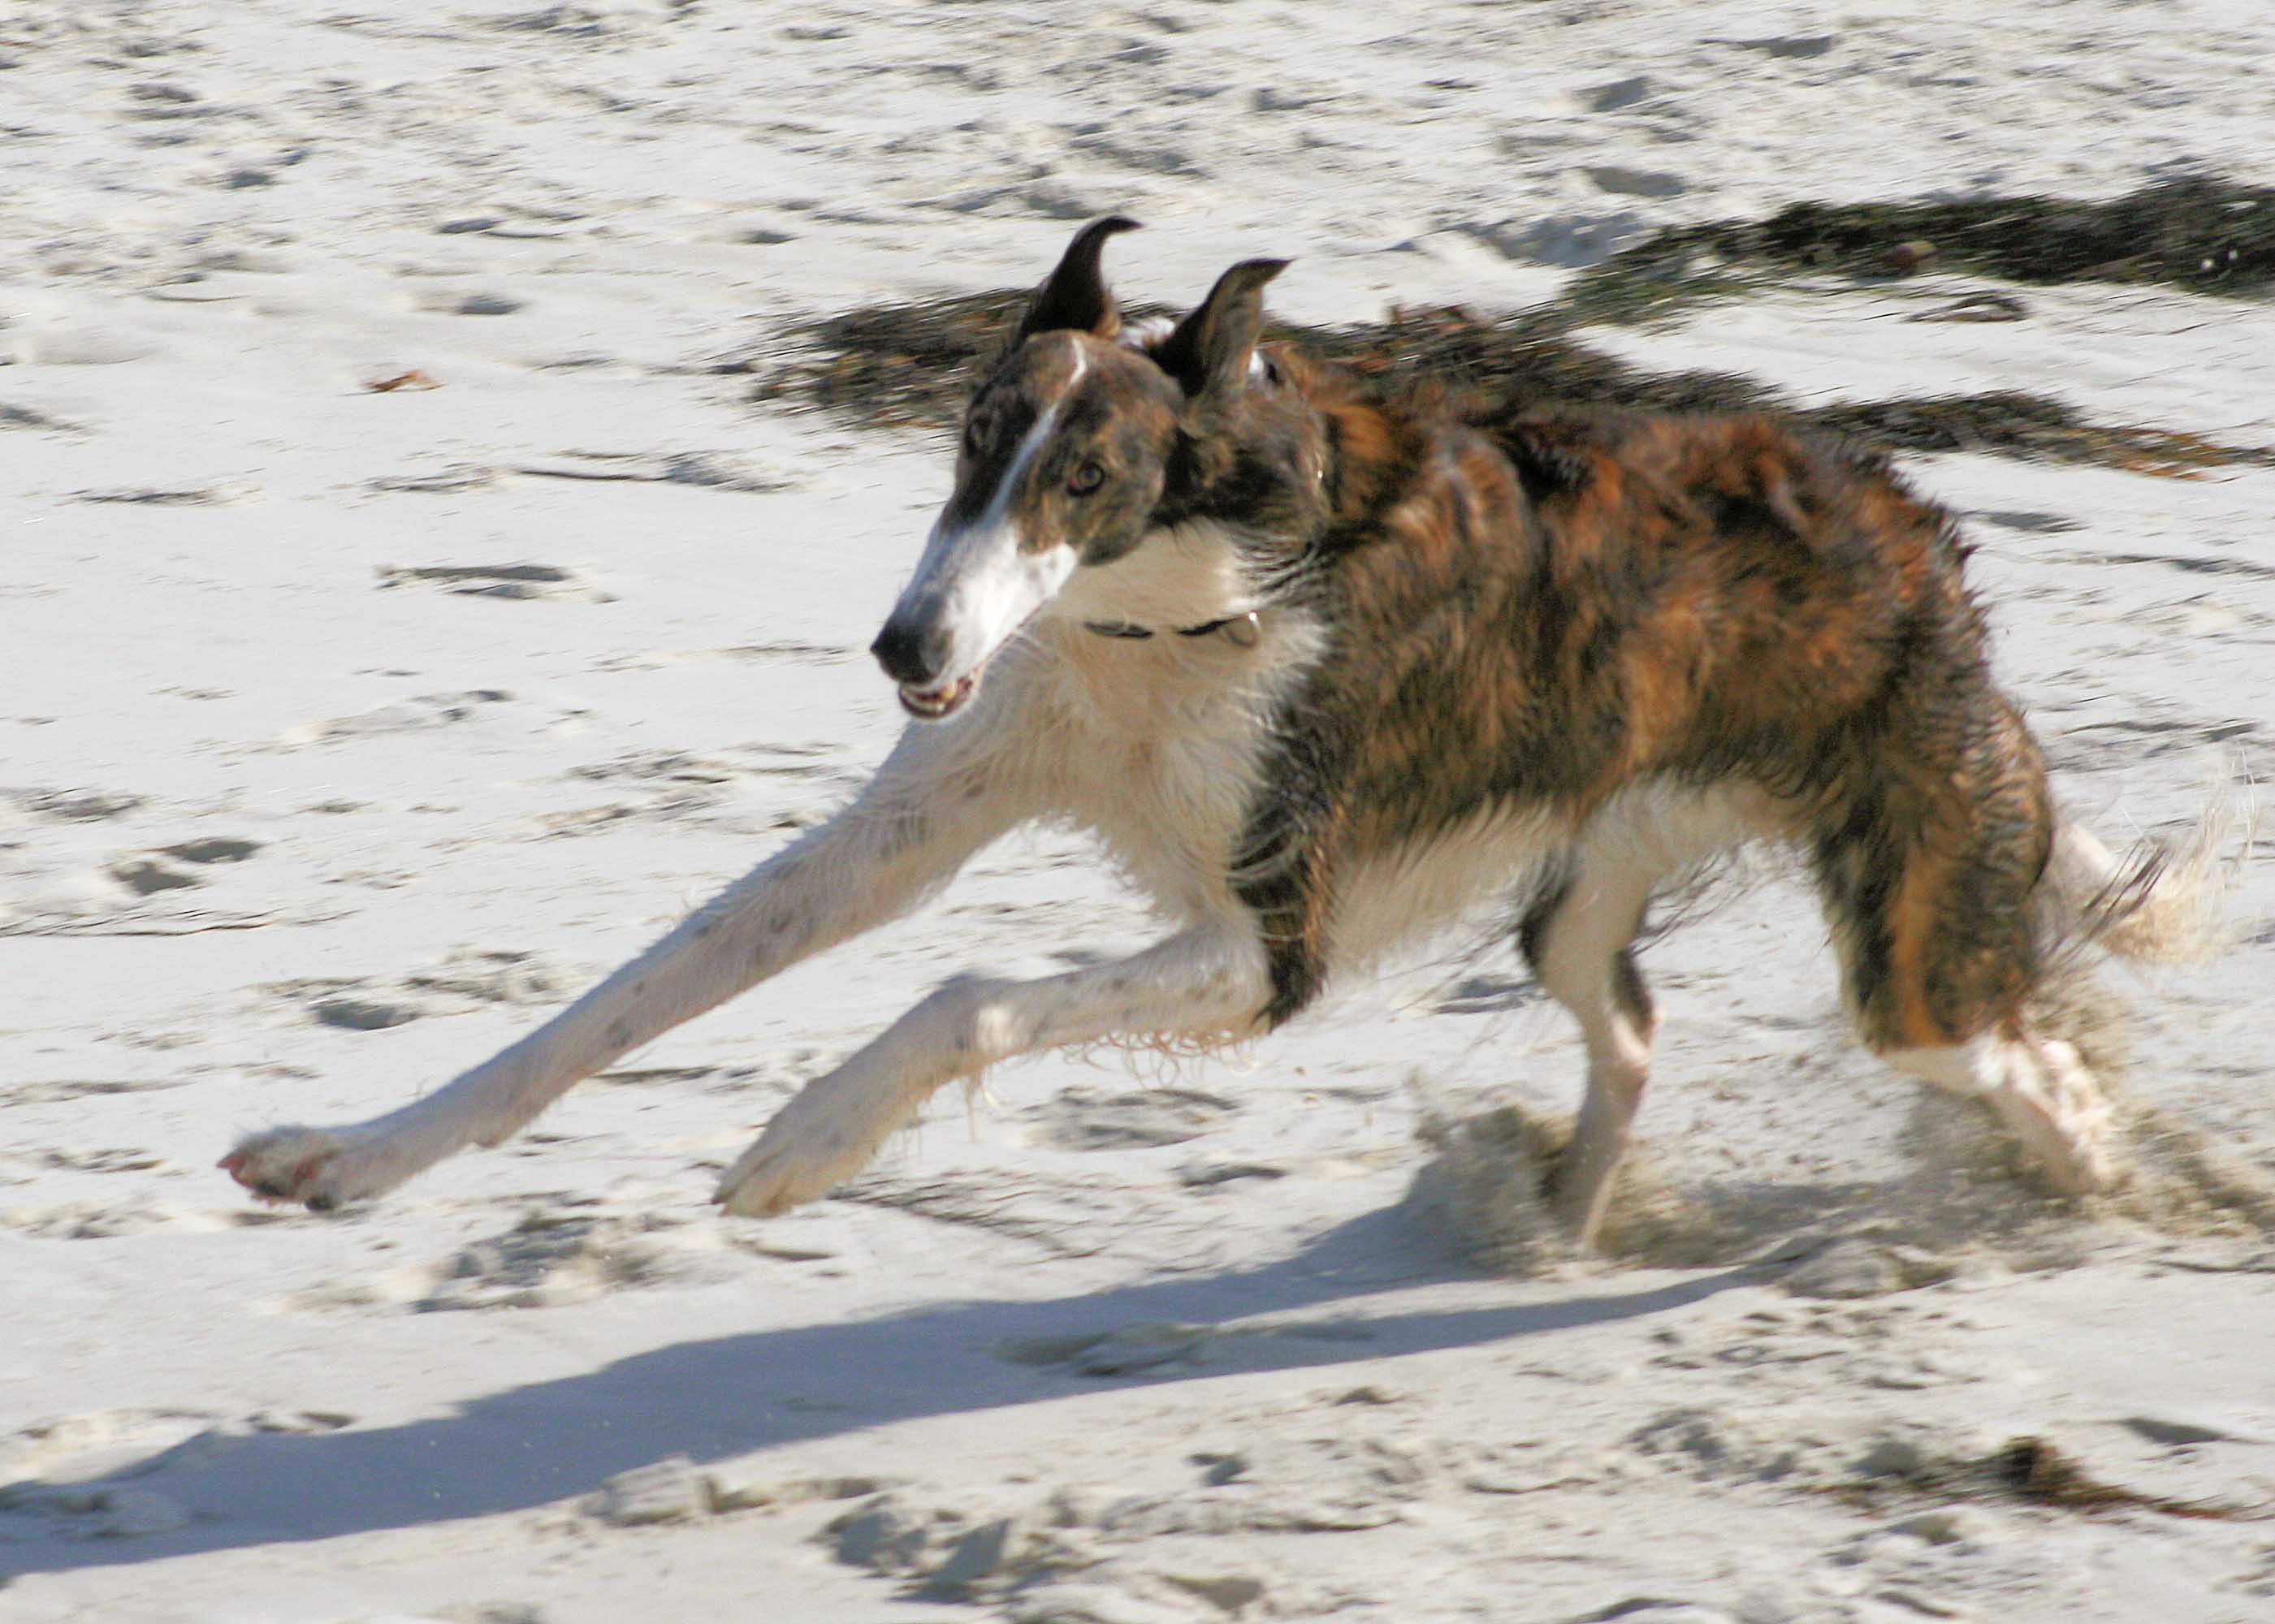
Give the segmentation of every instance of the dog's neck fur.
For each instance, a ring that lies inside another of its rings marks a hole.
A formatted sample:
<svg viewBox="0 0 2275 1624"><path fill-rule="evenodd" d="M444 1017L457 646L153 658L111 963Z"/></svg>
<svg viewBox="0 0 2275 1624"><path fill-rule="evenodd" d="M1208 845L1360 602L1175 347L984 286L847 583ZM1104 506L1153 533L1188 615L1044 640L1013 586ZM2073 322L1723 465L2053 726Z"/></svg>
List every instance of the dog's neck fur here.
<svg viewBox="0 0 2275 1624"><path fill-rule="evenodd" d="M1247 563L1243 542L1223 525L1206 518L1154 530L1131 553L1110 563L1078 571L1046 611L1054 618L1091 623L1123 624L1152 631L1180 631L1230 620L1262 608L1266 600Z"/></svg>

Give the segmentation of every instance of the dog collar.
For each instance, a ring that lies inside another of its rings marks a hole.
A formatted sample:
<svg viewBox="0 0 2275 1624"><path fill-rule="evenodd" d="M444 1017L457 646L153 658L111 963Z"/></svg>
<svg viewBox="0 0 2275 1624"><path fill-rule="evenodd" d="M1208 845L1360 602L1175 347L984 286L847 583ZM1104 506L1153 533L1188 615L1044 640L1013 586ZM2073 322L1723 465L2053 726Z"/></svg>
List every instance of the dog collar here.
<svg viewBox="0 0 2275 1624"><path fill-rule="evenodd" d="M1242 648L1253 647L1260 638L1260 618L1258 611L1251 610L1240 615L1217 619L1197 626L1169 629L1181 637L1195 638L1222 631L1228 642ZM1125 622L1085 622L1085 630L1103 637L1138 640L1148 639L1157 635L1156 630Z"/></svg>

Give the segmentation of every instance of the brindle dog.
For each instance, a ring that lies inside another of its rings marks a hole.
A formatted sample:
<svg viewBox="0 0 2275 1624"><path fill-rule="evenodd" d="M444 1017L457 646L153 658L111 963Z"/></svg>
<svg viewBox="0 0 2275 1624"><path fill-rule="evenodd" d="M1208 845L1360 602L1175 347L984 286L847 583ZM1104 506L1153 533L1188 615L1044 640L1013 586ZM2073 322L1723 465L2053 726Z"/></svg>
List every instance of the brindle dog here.
<svg viewBox="0 0 2275 1624"><path fill-rule="evenodd" d="M1297 1015L1338 975L1485 902L1521 898L1519 940L1540 982L1579 1019L1590 1061L1585 1104L1553 1181L1557 1210L1579 1242L1593 1241L1647 1076L1656 1016L1631 947L1655 889L1718 850L1764 840L1798 852L1821 894L1864 1041L1909 1074L1989 1100L2062 1191L2095 1190L2112 1178L2106 1107L2075 1047L2041 1030L2032 1012L2058 962L2078 942L2140 946L2143 912L2163 905L2156 856L2122 865L2057 811L2023 717L1992 677L1955 527L1883 465L1761 418L1651 418L1463 406L1443 392L1382 393L1288 346L1260 344L1264 291L1284 261L1240 263L1173 329L1127 334L1099 268L1104 243L1133 223L1108 218L1078 234L971 401L948 503L873 651L915 721L867 788L835 820L803 835L545 1026L441 1090L367 1124L257 1134L223 1163L258 1195L321 1207L380 1192L468 1143L496 1144L584 1076L795 962L903 913L1001 833L1039 818L1087 827L1169 921L1167 935L1136 956L1034 981L956 978L786 1106L719 1187L729 1211L762 1215L816 1197L857 1169L941 1086L1021 1053L1107 1040L1191 1046L1253 1037Z"/></svg>

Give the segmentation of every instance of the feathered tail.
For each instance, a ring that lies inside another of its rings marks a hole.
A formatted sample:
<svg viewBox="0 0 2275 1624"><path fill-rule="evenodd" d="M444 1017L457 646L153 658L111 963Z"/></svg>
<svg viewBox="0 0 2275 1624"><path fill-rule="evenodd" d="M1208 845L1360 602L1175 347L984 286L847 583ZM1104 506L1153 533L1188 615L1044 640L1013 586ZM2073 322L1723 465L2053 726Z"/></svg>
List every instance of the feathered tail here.
<svg viewBox="0 0 2275 1624"><path fill-rule="evenodd" d="M2150 964L2200 963L2233 945L2233 926L2220 918L2218 904L2250 852L2256 833L2256 808L2239 817L2233 792L2225 787L2215 792L2190 834L2177 841L2143 840L2120 857L2076 823L2062 817L2038 894L2048 916L2044 922L2051 966L2057 969L2084 952L2097 952Z"/></svg>

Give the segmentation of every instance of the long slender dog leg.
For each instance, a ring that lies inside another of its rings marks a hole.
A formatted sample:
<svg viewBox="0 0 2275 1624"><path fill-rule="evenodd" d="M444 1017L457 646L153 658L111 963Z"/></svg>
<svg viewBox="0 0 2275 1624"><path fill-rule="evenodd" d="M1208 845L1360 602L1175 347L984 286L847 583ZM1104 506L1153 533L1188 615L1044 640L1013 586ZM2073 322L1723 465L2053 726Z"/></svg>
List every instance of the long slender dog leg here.
<svg viewBox="0 0 2275 1624"><path fill-rule="evenodd" d="M322 1209L386 1190L471 1143L494 1146L525 1125L575 1084L621 1056L808 956L898 915L953 874L971 853L1025 816L999 763L970 758L927 730L911 729L859 799L760 866L543 1026L432 1094L366 1123L327 1129L279 1127L246 1138L220 1164L256 1195Z"/></svg>
<svg viewBox="0 0 2275 1624"><path fill-rule="evenodd" d="M1700 859L1778 825L1776 806L1756 791L1727 789L1689 797L1650 790L1614 801L1591 820L1574 846L1562 881L1538 900L1520 927L1520 943L1541 985L1572 1013L1582 1027L1588 1063L1587 1087L1574 1133L1549 1181L1555 1214L1576 1244L1595 1246L1648 1082L1658 1016L1630 946L1659 882Z"/></svg>
<svg viewBox="0 0 2275 1624"><path fill-rule="evenodd" d="M1960 1046L1886 1051L1882 1057L1900 1069L1946 1091L1986 1099L2029 1151L2052 1184L2065 1195L2085 1195L2109 1189L2118 1177L2109 1152L2112 1110L2072 1044L2027 1036L2012 1039L1990 1031Z"/></svg>
<svg viewBox="0 0 2275 1624"><path fill-rule="evenodd" d="M768 1216L819 1197L864 1166L884 1139L912 1121L926 1099L941 1086L1019 1054L1115 1037L1168 1040L1247 1036L1272 991L1262 948L1251 934L1236 928L1210 926L1181 933L1129 959L1024 983L971 978L949 982L832 1072L812 1082L783 1108L722 1180L717 1199L732 1212Z"/></svg>
<svg viewBox="0 0 2275 1624"><path fill-rule="evenodd" d="M1583 849L1569 878L1527 918L1522 933L1523 948L1539 981L1581 1023L1588 1063L1586 1092L1573 1135L1551 1180L1556 1216L1577 1246L1593 1248L1647 1084L1658 1019L1629 948L1660 870L1626 853L1623 862L1599 842Z"/></svg>

